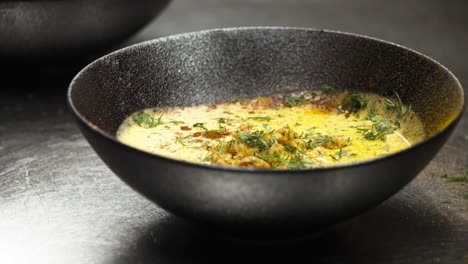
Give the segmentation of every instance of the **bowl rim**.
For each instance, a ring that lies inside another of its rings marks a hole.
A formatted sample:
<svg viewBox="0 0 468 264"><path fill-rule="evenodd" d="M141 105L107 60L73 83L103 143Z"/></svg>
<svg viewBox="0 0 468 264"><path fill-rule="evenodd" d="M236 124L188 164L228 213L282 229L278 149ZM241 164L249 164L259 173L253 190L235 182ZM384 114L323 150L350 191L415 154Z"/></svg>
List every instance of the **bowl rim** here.
<svg viewBox="0 0 468 264"><path fill-rule="evenodd" d="M68 87L67 95L67 103L78 120L95 133L129 150L168 162L195 168L243 173L244 174L281 175L285 173L291 174L300 173L310 173L322 171L331 171L363 166L372 163L380 162L406 153L429 143L457 124L463 115L466 108L467 96L459 79L446 67L434 59L417 51L399 44L377 38L355 33L345 32L337 30L319 29L314 28L298 27L268 26L250 26L248 27L239 27L217 28L189 32L165 36L137 43L111 52L93 61L80 70L71 81ZM461 92L462 98L462 104L459 112L441 129L432 135L409 147L386 155L354 162L322 167L308 168L274 169L255 168L234 166L223 166L215 164L206 164L198 163L167 157L142 150L123 143L117 140L115 136L108 134L88 120L78 111L73 102L72 97L72 91L79 78L90 68L99 62L105 60L118 54L127 52L156 43L202 34L208 34L214 32L224 32L249 31L252 30L298 31L311 32L315 32L339 35L369 40L375 42L399 48L407 51L425 59L433 63L448 73L449 75L456 83Z"/></svg>

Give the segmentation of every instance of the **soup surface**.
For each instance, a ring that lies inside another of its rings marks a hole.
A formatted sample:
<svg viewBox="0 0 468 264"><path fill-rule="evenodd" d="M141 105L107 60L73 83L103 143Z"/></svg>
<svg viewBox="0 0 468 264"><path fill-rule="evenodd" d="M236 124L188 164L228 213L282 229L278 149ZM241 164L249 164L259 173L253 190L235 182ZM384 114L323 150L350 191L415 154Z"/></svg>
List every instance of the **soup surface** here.
<svg viewBox="0 0 468 264"><path fill-rule="evenodd" d="M419 118L412 111L410 106L403 105L397 93L391 98L386 98L373 94L342 90L338 91L325 84L323 90L304 91L292 94L244 99L210 105L202 105L180 108L158 109L146 109L132 114L121 125L117 133L117 139L126 144L145 151L171 158L197 163L262 168L281 169L322 167L355 162L375 158L402 150L424 139L424 132Z"/></svg>

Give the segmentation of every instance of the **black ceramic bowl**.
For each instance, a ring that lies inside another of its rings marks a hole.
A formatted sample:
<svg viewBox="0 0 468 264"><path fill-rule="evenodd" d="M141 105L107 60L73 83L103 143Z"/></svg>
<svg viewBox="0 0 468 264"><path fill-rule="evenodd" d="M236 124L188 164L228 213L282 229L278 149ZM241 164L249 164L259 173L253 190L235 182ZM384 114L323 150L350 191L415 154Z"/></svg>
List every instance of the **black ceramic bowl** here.
<svg viewBox="0 0 468 264"><path fill-rule="evenodd" d="M95 61L80 72L70 84L68 100L76 116L82 133L105 163L127 184L168 211L185 218L214 226L257 231L286 231L317 230L361 213L377 205L394 194L415 177L434 156L452 132L464 109L465 101L461 85L453 74L437 62L412 50L383 41L352 34L309 29L287 28L235 28L204 31L161 38L122 49ZM388 95L398 92L404 103L411 104L421 119L428 137L425 141L399 153L355 164L326 168L299 170L266 170L198 165L150 154L122 144L115 139L115 133L120 123L132 112L149 107L186 106L230 100L236 97L251 97L320 87L326 83L339 87Z"/></svg>
<svg viewBox="0 0 468 264"><path fill-rule="evenodd" d="M170 0L38 0L0 0L0 57L4 60L15 61L56 60L86 54L107 48L118 43L137 31L149 22L167 5Z"/></svg>

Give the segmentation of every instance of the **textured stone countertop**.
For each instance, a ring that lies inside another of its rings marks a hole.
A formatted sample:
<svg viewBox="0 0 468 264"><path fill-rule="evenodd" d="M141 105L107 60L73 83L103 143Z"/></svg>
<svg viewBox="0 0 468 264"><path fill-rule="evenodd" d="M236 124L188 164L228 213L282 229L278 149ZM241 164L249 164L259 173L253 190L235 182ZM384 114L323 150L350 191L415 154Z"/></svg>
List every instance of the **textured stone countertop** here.
<svg viewBox="0 0 468 264"><path fill-rule="evenodd" d="M10 67L2 64L0 92L0 263L300 263L468 263L468 183L446 183L442 176L462 174L468 167L468 114L464 115L454 134L433 161L404 189L378 207L335 228L314 240L282 244L255 244L229 240L215 236L189 223L170 215L133 191L116 177L99 159L78 131L65 102L66 88L73 75L92 58L65 64L40 67ZM435 58L454 72L464 84L468 85L468 18L464 0L443 1L305 0L286 1L274 0L175 0L159 18L122 46L156 37L196 30L220 27L264 25L294 26L332 29L364 34L402 44Z"/></svg>

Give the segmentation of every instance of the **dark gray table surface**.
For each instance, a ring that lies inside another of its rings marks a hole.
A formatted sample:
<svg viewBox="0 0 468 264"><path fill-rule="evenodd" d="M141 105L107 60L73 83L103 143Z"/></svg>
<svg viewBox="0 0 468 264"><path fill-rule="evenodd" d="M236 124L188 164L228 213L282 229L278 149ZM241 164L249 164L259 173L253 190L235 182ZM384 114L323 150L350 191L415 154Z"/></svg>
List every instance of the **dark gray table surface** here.
<svg viewBox="0 0 468 264"><path fill-rule="evenodd" d="M214 235L194 225L170 215L133 191L118 179L99 159L80 134L72 119L65 102L66 87L73 75L92 58L86 58L69 64L2 69L0 87L0 263L297 263L468 263L468 185L464 183L446 183L441 175L458 175L468 168L468 126L466 113L454 134L438 155L414 181L382 205L333 229L316 239L286 244L256 244L234 241ZM217 27L263 25L295 26L333 29L365 34L402 44L433 57L451 69L463 83L468 84L468 27L467 4L462 0L442 1L306 0L285 1L275 0L176 0L160 17L124 45L171 34Z"/></svg>

